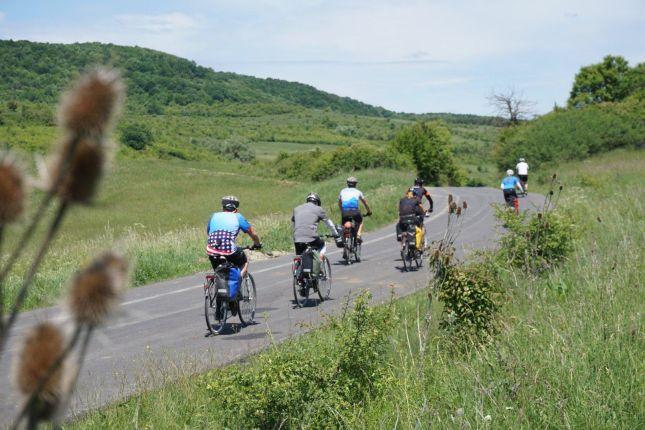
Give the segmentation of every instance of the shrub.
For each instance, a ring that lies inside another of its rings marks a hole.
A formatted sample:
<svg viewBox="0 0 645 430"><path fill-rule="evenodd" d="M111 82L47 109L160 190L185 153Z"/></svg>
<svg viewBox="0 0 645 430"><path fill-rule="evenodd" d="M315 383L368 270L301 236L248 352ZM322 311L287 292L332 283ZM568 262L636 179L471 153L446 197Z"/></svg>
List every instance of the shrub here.
<svg viewBox="0 0 645 430"><path fill-rule="evenodd" d="M309 337L310 343L304 348L291 348L297 342L289 342L286 347L261 354L250 364L227 367L227 372L213 371L204 376L204 382L217 407L222 408L235 424L231 427L248 428L330 428L339 427L338 416L353 405L379 393L386 384L386 374L382 357L394 322L392 306L369 308L369 294L365 293L357 298L351 313L343 318L332 320L331 329L332 340Z"/></svg>
<svg viewBox="0 0 645 430"><path fill-rule="evenodd" d="M411 157L418 173L426 182L436 185L440 185L447 182L452 185L460 185L463 176L456 167L450 147L451 133L439 120L433 122L419 122L411 126L403 128L396 136L393 145L395 150Z"/></svg>
<svg viewBox="0 0 645 430"><path fill-rule="evenodd" d="M251 147L249 139L237 136L234 136L223 141L215 140L198 141L197 144L222 157L229 160L238 160L242 162L249 162L255 160L255 153Z"/></svg>
<svg viewBox="0 0 645 430"><path fill-rule="evenodd" d="M131 123L122 127L121 132L121 143L137 151L143 150L153 142L153 134L151 130L147 125L140 123Z"/></svg>
<svg viewBox="0 0 645 430"><path fill-rule="evenodd" d="M503 263L532 271L539 272L560 262L572 251L577 230L572 218L568 213L558 210L545 210L541 212L531 212L525 211L518 215L513 212L497 207L495 214L507 231L499 240L499 255Z"/></svg>
<svg viewBox="0 0 645 430"><path fill-rule="evenodd" d="M438 298L443 304L443 308L440 326L451 334L456 344L462 343L467 338L485 339L495 332L497 314L501 305L502 291L497 278L494 266L491 261L464 266L460 265L449 265L444 268L443 275L437 285Z"/></svg>

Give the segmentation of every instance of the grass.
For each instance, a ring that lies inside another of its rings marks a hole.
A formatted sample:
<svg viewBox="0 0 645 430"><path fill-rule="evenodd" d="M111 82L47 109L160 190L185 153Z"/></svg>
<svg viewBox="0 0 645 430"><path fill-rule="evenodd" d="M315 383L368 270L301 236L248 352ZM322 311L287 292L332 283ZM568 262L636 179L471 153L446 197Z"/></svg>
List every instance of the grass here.
<svg viewBox="0 0 645 430"><path fill-rule="evenodd" d="M301 203L309 191L317 191L321 196L325 207L336 222L340 222L336 203L337 193L344 185L344 175L319 183L283 181L255 175L261 167L254 164L245 165L217 162L196 162L179 160L133 159L123 158L116 163L115 170L106 180L94 207L77 207L72 210L36 278L25 304L26 309L55 303L73 272L98 252L113 247L121 250L135 261L134 286L206 270L210 267L204 256L205 226L212 212L220 210L220 196L231 194L237 195L242 201L240 210L256 228L268 250L290 251L292 247L290 219L292 208ZM394 202L413 178L408 173L383 170L359 172L360 185L374 209L375 215L367 220L366 229L373 229L392 221L396 217ZM8 278L5 307L10 303L24 271L27 258L23 260ZM9 230L5 252L17 237L17 228ZM35 200L31 205L32 210L36 207Z"/></svg>
<svg viewBox="0 0 645 430"><path fill-rule="evenodd" d="M566 188L561 204L572 212L583 233L569 259L555 269L535 279L510 271L503 278L510 299L504 307L502 329L491 344L470 348L466 353L456 353L446 346L445 335L436 327L440 308L438 303L429 304L424 291L396 302L400 321L382 360L392 376L391 383L381 395L339 411L338 427L358 428L641 428L645 422L644 401L645 381L643 317L644 301L642 287L645 241L643 190L645 158L640 151L618 151L582 162L559 166L560 177ZM208 381L217 382L219 371L203 376L176 375L177 381L94 412L66 426L70 428L114 428L135 427L158 428L212 428L227 423L230 428L245 428L243 423L231 420L208 393ZM275 359L281 350L305 355L316 354L310 347L329 341L332 335L327 327L276 347ZM431 316L428 343L420 342L418 334L427 310Z"/></svg>

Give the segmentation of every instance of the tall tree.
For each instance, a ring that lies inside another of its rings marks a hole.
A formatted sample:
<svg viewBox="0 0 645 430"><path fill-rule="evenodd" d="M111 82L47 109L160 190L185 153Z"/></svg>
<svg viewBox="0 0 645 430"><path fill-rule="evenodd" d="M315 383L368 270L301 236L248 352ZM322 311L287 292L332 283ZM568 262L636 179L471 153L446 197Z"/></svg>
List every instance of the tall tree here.
<svg viewBox="0 0 645 430"><path fill-rule="evenodd" d="M402 129L397 135L393 143L394 147L398 152L409 155L412 159L417 170L417 174L427 182L431 184L438 185L447 182L453 185L459 185L461 181L461 175L455 164L450 147L451 134L447 127L437 120L433 122L420 122Z"/></svg>
<svg viewBox="0 0 645 430"><path fill-rule="evenodd" d="M599 63L583 67L576 74L568 103L568 107L583 107L587 105L603 102L613 102L622 100L635 90L635 86L642 85L642 78L643 68L642 64L633 69L630 68L628 62L621 56L614 56L608 55Z"/></svg>

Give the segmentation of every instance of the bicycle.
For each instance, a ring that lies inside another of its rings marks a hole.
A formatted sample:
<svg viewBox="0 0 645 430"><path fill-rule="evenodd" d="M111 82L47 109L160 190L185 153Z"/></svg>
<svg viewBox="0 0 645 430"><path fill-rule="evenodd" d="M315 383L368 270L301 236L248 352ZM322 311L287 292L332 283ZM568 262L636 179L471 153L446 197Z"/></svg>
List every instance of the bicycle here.
<svg viewBox="0 0 645 430"><path fill-rule="evenodd" d="M516 192L513 189L513 192L504 192L504 197L507 208L513 208L516 214L519 214L519 200Z"/></svg>
<svg viewBox="0 0 645 430"><path fill-rule="evenodd" d="M411 271L413 262L416 266L417 269L421 267L422 263L423 251L416 246L416 226L412 223L405 223L405 227L402 232L401 237L401 250L400 252L405 272Z"/></svg>
<svg viewBox="0 0 645 430"><path fill-rule="evenodd" d="M344 241L343 255L346 265L354 264L353 262L361 262L361 256L362 244L356 238L357 231L355 217L349 216L347 222L351 222L351 228L346 228L343 223L339 230L342 230L343 234L343 243ZM364 214L363 218L370 216L369 214Z"/></svg>
<svg viewBox="0 0 645 430"><path fill-rule="evenodd" d="M207 328L213 335L221 333L225 327L229 313L233 316L238 315L242 326L246 326L254 321L257 300L256 285L253 277L248 271L241 281L235 297L231 298L228 278L229 270L236 267L223 256L219 256L220 264L212 274L207 274L204 285L204 311ZM248 246L240 248L243 250L252 249Z"/></svg>
<svg viewBox="0 0 645 430"><path fill-rule="evenodd" d="M331 265L327 257L323 256L321 263L320 272L317 276L313 273L313 259L318 257L311 246L308 245L301 255L296 255L293 260L292 268L293 278L293 292L296 305L301 308L308 304L310 291L313 290L317 293L321 302L329 299L332 283ZM322 236L326 238L332 236Z"/></svg>

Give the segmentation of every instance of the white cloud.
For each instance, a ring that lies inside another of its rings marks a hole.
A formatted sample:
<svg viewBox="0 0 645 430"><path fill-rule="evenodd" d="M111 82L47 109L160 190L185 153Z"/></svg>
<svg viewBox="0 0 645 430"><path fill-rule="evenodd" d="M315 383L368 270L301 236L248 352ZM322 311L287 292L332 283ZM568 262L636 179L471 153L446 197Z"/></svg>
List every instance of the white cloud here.
<svg viewBox="0 0 645 430"><path fill-rule="evenodd" d="M115 18L119 23L127 27L154 33L170 32L191 29L198 27L197 23L194 19L187 15L179 12L172 12L174 13L152 15L136 14L126 14L116 15Z"/></svg>
<svg viewBox="0 0 645 430"><path fill-rule="evenodd" d="M434 79L418 82L413 85L420 87L441 87L457 85L466 83L472 81L472 78L462 77L456 77L452 78L446 78Z"/></svg>

